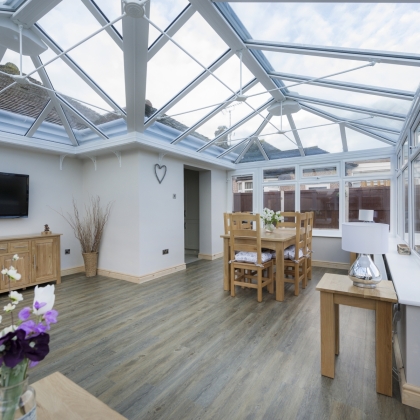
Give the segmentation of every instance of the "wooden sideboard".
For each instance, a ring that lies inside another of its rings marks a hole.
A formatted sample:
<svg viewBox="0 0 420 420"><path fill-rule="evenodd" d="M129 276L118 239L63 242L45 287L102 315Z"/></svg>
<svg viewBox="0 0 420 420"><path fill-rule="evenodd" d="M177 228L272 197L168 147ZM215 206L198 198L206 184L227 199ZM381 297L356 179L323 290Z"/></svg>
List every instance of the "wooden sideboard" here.
<svg viewBox="0 0 420 420"><path fill-rule="evenodd" d="M0 269L7 268L12 265L12 259L13 255L18 254L20 259L13 264L21 275L21 280L10 282L11 290L19 289L34 285L56 281L57 284L61 283L60 243L60 234L44 235L25 235L6 237L0 237ZM7 292L9 287L7 277L0 275L0 293Z"/></svg>

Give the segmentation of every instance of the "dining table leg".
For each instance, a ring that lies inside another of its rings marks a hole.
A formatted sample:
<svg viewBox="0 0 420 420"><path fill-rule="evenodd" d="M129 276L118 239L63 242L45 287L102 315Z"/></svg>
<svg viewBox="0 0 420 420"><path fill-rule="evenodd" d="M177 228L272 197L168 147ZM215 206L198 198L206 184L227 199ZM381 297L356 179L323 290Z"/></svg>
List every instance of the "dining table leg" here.
<svg viewBox="0 0 420 420"><path fill-rule="evenodd" d="M284 242L277 242L276 245L276 301L284 301L284 257L283 259L284 253Z"/></svg>
<svg viewBox="0 0 420 420"><path fill-rule="evenodd" d="M224 237L223 241L224 253L224 280L223 285L224 283L224 291L229 291L230 289L230 280L229 259L230 252L229 245L229 239Z"/></svg>

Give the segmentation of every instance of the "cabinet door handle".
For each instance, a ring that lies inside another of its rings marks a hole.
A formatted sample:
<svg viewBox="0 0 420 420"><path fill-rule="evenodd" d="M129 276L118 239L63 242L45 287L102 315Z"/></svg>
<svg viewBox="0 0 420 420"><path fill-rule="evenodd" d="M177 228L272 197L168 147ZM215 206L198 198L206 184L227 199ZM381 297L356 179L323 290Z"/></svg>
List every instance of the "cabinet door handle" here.
<svg viewBox="0 0 420 420"><path fill-rule="evenodd" d="M34 255L34 269L36 269L36 255Z"/></svg>

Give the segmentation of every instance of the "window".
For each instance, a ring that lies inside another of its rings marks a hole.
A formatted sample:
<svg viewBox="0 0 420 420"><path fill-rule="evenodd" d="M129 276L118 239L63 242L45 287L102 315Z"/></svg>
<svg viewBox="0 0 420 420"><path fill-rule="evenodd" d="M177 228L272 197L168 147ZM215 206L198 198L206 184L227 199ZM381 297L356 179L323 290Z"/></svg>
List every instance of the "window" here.
<svg viewBox="0 0 420 420"><path fill-rule="evenodd" d="M390 180L371 180L367 181L345 182L345 218L346 222L353 222L358 221L358 210L361 209L374 210L374 221L377 223L381 223L390 224Z"/></svg>
<svg viewBox="0 0 420 420"><path fill-rule="evenodd" d="M305 212L314 211L314 228L319 229L339 229L339 181L326 184L300 184L300 211Z"/></svg>
<svg viewBox="0 0 420 420"><path fill-rule="evenodd" d="M324 176L322 177L329 176L336 176L338 172L336 167L338 166L334 165L332 166L317 167L309 168L304 168L302 172L302 176L305 177L317 177Z"/></svg>
<svg viewBox="0 0 420 420"><path fill-rule="evenodd" d="M403 154L403 166L407 163L408 159L408 140L406 139L403 144L402 150Z"/></svg>
<svg viewBox="0 0 420 420"><path fill-rule="evenodd" d="M403 191L404 195L403 208L403 225L404 223L403 236L404 240L408 243L409 242L408 225L408 195L409 191L408 180L408 168L406 168L403 172Z"/></svg>
<svg viewBox="0 0 420 420"><path fill-rule="evenodd" d="M416 129L415 134L414 132L413 142L413 146L416 147L420 144L420 124Z"/></svg>
<svg viewBox="0 0 420 420"><path fill-rule="evenodd" d="M390 158L383 159L378 159L358 161L345 162L345 176L362 176L366 174L389 173L391 169L391 165Z"/></svg>
<svg viewBox="0 0 420 420"><path fill-rule="evenodd" d="M232 211L235 212L253 212L253 179L252 175L244 175L242 176L234 176L232 179L233 206Z"/></svg>
<svg viewBox="0 0 420 420"><path fill-rule="evenodd" d="M399 153L398 152L397 163L397 169L401 169L402 165L402 154L401 149Z"/></svg>
<svg viewBox="0 0 420 420"><path fill-rule="evenodd" d="M274 211L289 212L295 212L295 185L282 185L280 186L274 186L264 187L264 203L263 207L268 208ZM286 217L285 221L289 221Z"/></svg>
<svg viewBox="0 0 420 420"><path fill-rule="evenodd" d="M420 254L420 156L419 154L413 162L413 175L414 197L414 213L413 217L414 235L414 250Z"/></svg>
<svg viewBox="0 0 420 420"><path fill-rule="evenodd" d="M280 168L264 170L263 172L264 176L264 182L271 182L287 180L294 180L295 178L295 167L290 167L288 168Z"/></svg>

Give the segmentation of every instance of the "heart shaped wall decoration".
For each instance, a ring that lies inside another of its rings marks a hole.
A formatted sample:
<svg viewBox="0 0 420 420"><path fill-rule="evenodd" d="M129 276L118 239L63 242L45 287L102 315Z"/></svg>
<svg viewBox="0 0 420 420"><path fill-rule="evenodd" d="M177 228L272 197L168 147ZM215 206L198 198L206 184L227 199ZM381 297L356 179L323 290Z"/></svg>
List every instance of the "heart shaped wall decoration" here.
<svg viewBox="0 0 420 420"><path fill-rule="evenodd" d="M159 183L160 184L161 184L166 175L167 169L166 165L163 165L155 164L155 175Z"/></svg>

